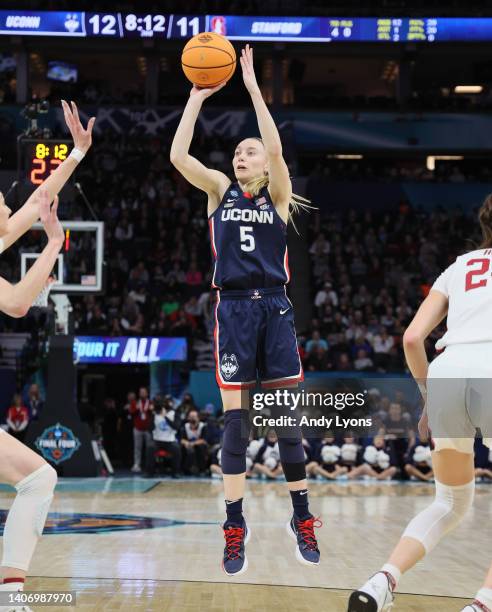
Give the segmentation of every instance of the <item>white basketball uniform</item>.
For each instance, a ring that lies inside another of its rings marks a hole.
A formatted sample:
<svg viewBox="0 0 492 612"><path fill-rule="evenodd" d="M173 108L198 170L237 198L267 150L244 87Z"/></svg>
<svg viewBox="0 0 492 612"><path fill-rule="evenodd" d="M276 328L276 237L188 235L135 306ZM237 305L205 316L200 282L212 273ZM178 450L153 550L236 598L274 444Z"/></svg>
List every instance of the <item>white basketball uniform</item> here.
<svg viewBox="0 0 492 612"><path fill-rule="evenodd" d="M473 452L476 428L480 428L485 444L492 449L492 248L473 251L461 256L438 277L432 288L448 298L447 332L436 344L436 350L445 349L429 366L427 386L427 408L430 427L435 444L435 450L452 449L467 453Z"/></svg>

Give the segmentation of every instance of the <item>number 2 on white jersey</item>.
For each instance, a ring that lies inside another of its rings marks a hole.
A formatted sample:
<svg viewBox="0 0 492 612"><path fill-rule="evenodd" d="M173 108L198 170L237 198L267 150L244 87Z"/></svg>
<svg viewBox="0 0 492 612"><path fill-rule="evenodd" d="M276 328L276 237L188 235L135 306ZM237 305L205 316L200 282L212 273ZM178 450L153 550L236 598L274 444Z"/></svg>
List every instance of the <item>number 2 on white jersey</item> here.
<svg viewBox="0 0 492 612"><path fill-rule="evenodd" d="M255 250L255 242L253 234L252 235L253 230L253 226L239 226L240 234L241 250L248 252Z"/></svg>
<svg viewBox="0 0 492 612"><path fill-rule="evenodd" d="M488 282L488 278L483 278L479 280L473 280L474 276L478 277L483 276L488 273L490 266L490 259L486 258L473 258L466 263L467 267L479 265L476 269L471 270L466 274L465 281L465 292L474 289L486 286Z"/></svg>

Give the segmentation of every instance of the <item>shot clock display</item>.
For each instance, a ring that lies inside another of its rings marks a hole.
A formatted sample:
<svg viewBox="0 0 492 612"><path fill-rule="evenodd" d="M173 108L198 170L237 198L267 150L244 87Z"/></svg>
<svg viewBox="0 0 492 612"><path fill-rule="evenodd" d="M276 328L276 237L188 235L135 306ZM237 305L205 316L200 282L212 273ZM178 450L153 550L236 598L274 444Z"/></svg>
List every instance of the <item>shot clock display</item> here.
<svg viewBox="0 0 492 612"><path fill-rule="evenodd" d="M24 139L20 141L22 161L22 178L34 186L38 186L66 159L70 152L72 144L70 141L58 140L48 140Z"/></svg>

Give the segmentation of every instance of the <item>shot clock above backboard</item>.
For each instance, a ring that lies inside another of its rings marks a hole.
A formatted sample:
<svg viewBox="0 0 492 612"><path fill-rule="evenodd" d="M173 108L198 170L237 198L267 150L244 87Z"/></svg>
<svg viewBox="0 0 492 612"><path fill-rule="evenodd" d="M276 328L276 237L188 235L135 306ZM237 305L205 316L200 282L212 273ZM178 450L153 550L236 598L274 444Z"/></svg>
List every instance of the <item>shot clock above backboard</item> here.
<svg viewBox="0 0 492 612"><path fill-rule="evenodd" d="M68 156L73 145L70 140L20 138L19 143L19 177L22 182L26 182L32 186L36 187L42 183Z"/></svg>

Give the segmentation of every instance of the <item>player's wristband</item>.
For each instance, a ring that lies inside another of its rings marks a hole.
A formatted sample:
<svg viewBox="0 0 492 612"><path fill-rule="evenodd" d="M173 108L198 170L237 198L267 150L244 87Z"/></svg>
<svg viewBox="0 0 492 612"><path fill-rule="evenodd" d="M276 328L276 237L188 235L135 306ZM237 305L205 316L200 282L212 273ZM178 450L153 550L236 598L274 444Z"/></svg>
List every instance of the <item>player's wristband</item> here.
<svg viewBox="0 0 492 612"><path fill-rule="evenodd" d="M85 156L85 153L80 150L81 149L73 148L69 156L70 157L74 158L77 162L81 162Z"/></svg>
<svg viewBox="0 0 492 612"><path fill-rule="evenodd" d="M422 396L424 400L425 401L427 397L427 392L426 385L423 383L418 383L418 387Z"/></svg>

